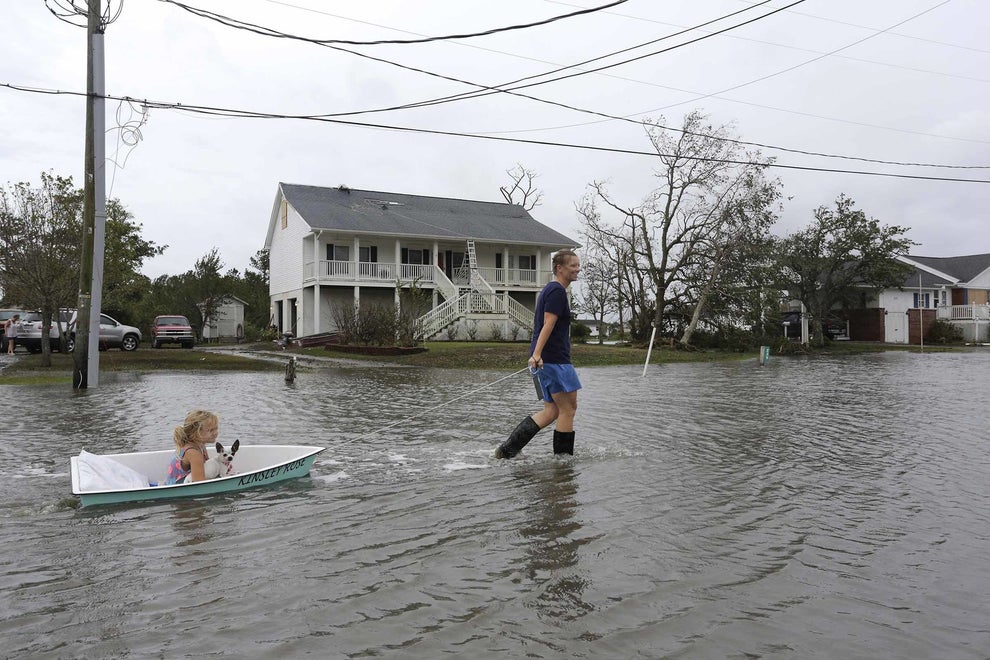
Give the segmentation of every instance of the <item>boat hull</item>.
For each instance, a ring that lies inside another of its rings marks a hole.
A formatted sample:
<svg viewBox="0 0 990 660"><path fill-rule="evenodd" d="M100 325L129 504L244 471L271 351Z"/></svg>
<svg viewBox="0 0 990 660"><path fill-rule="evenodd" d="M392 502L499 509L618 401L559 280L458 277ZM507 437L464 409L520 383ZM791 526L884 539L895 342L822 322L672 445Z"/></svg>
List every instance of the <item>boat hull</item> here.
<svg viewBox="0 0 990 660"><path fill-rule="evenodd" d="M80 498L82 506L88 506L206 496L227 493L271 484L308 475L316 457L326 448L305 446L280 446L268 445L242 447L235 457L234 466L237 473L224 477L185 484L163 485L138 488L89 491L83 491L79 482L78 457L70 457L70 468L72 479L72 492ZM175 454L171 451L107 455L107 457L148 476L150 481L164 483L168 463Z"/></svg>

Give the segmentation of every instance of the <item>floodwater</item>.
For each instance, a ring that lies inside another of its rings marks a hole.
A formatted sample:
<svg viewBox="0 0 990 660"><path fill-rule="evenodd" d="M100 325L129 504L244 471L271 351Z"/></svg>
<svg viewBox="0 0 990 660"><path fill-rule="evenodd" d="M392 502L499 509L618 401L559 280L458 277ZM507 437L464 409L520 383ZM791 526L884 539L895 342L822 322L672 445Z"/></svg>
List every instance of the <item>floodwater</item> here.
<svg viewBox="0 0 990 660"><path fill-rule="evenodd" d="M851 357L774 358L762 368L754 359L735 363L652 366L583 369L575 457L554 458L546 430L516 460L497 462L489 454L523 415L535 410L531 383L524 374L337 365L301 370L292 386L279 373L101 374L100 388L75 394L67 386L0 387L4 423L0 453L0 635L3 657L60 658L176 657L599 658L839 658L986 658L990 653L990 467L987 387L990 353L889 353ZM325 444L310 477L238 494L177 502L79 508L69 489L68 458L83 448L98 453L169 448L171 429L194 406L219 412L222 442Z"/></svg>

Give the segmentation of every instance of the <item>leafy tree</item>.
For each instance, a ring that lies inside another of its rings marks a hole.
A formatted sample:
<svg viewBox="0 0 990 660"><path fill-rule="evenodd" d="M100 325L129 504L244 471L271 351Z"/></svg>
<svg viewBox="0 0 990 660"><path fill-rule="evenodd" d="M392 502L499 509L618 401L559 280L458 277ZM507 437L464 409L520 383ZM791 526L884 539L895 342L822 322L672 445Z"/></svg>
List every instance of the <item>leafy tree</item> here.
<svg viewBox="0 0 990 660"><path fill-rule="evenodd" d="M83 191L72 186L72 178L42 172L40 188L35 188L26 182L10 185L0 191L0 282L9 301L28 308L40 310L43 317L42 344L42 366L50 366L50 349L48 341L51 323L57 309L73 307L78 296L82 233ZM111 312L123 322L135 322L134 306L148 288L149 280L138 271L147 258L161 254L166 248L143 239L140 234L141 227L118 199L111 199L107 204L103 291L103 310Z"/></svg>
<svg viewBox="0 0 990 660"><path fill-rule="evenodd" d="M71 179L43 172L39 189L23 182L0 189L0 283L9 302L31 309L41 310L43 318L41 366L51 366L51 357L48 339L53 315L58 309L70 306L78 288L78 268L73 268L79 261L81 222L81 192L72 187Z"/></svg>
<svg viewBox="0 0 990 660"><path fill-rule="evenodd" d="M146 293L150 285L150 278L138 272L146 259L163 254L168 246L159 246L141 237L141 225L133 221L133 215L116 199L111 199L107 204L106 238L105 247L102 309L110 313L123 322L137 324L145 319L134 314L134 306Z"/></svg>
<svg viewBox="0 0 990 660"><path fill-rule="evenodd" d="M911 267L898 260L897 256L907 253L913 242L903 236L908 228L892 225L881 225L879 221L854 208L854 200L841 195L836 199L834 208L819 206L814 213L814 220L807 228L781 239L776 248L780 287L789 291L792 298L802 301L812 316L812 342L819 346L823 345L822 319L835 307L854 303L863 291L900 286L912 271Z"/></svg>

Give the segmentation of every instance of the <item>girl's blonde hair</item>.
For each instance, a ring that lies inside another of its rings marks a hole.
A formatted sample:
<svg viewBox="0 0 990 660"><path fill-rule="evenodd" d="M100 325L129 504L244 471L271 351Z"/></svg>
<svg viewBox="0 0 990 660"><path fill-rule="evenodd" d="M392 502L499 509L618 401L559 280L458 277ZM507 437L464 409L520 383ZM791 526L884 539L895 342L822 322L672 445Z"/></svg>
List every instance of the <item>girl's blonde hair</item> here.
<svg viewBox="0 0 990 660"><path fill-rule="evenodd" d="M196 443L200 432L203 427L208 426L218 425L219 419L217 415L211 412L203 410L196 410L189 413L185 419L183 425L175 427L173 435L174 442L177 449L181 449L187 445Z"/></svg>

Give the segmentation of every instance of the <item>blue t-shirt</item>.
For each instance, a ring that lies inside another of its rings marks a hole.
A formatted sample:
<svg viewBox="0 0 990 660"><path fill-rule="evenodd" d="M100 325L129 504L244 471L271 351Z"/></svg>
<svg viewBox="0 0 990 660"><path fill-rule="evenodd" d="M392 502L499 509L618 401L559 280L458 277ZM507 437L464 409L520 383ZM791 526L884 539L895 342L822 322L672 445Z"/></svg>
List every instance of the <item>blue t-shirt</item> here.
<svg viewBox="0 0 990 660"><path fill-rule="evenodd" d="M530 356L535 351L537 340L544 325L544 313L549 312L558 316L557 320L545 346L542 351L541 357L546 364L570 364L570 338L569 334L570 320L570 311L566 289L556 281L551 281L542 290L537 300L534 323L534 331L530 349Z"/></svg>

